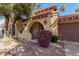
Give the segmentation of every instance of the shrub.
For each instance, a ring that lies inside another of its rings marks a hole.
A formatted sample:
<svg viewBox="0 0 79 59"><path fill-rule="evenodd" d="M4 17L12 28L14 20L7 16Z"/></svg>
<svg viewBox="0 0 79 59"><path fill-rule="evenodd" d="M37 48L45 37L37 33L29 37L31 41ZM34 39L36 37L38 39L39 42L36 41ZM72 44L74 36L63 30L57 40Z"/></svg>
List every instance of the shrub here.
<svg viewBox="0 0 79 59"><path fill-rule="evenodd" d="M57 42L59 38L57 37L59 36L53 35L51 39L51 42L56 43L57 43Z"/></svg>
<svg viewBox="0 0 79 59"><path fill-rule="evenodd" d="M43 47L48 47L49 43L51 40L52 33L50 31L46 30L41 30L43 31L39 31L38 34L38 44Z"/></svg>

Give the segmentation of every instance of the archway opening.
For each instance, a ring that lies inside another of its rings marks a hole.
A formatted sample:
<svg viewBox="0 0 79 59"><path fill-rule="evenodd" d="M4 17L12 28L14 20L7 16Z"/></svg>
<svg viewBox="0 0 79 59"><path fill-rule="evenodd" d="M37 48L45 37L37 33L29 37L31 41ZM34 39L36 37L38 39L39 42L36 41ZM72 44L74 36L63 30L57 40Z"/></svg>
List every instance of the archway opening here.
<svg viewBox="0 0 79 59"><path fill-rule="evenodd" d="M30 31L32 39L33 40L37 40L37 32L41 30L44 30L43 25L39 22L35 22L35 24L34 22L30 28Z"/></svg>

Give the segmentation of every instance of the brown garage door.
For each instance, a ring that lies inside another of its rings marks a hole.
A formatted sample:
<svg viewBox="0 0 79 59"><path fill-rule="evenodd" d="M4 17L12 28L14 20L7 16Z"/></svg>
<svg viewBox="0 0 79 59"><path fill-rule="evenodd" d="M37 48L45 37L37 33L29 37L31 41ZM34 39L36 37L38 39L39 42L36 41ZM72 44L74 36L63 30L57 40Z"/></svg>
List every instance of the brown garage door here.
<svg viewBox="0 0 79 59"><path fill-rule="evenodd" d="M63 40L68 41L79 42L79 23L67 23L63 24L59 24L59 29L58 27L59 35L60 39Z"/></svg>

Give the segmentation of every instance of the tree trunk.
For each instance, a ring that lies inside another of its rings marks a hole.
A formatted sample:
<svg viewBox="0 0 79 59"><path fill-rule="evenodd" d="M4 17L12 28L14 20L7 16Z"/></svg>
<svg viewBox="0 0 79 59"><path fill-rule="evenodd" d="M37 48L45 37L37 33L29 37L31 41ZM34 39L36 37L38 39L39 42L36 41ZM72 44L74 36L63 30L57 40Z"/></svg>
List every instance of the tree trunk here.
<svg viewBox="0 0 79 59"><path fill-rule="evenodd" d="M5 19L4 30L4 36L7 36L7 32L8 28L9 19L7 19L9 18Z"/></svg>
<svg viewBox="0 0 79 59"><path fill-rule="evenodd" d="M15 20L10 18L8 19L10 20L5 20L4 31L4 36L8 37L12 37L13 31L13 27Z"/></svg>
<svg viewBox="0 0 79 59"><path fill-rule="evenodd" d="M9 20L7 33L8 37L12 37L12 33L14 21L15 21L14 18L10 18Z"/></svg>

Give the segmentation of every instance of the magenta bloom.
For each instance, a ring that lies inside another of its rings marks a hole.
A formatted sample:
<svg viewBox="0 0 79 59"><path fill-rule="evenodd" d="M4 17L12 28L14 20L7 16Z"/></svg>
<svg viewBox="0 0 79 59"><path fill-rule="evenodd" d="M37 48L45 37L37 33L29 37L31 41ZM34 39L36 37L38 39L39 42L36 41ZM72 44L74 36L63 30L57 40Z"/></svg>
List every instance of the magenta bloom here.
<svg viewBox="0 0 79 59"><path fill-rule="evenodd" d="M50 31L46 30L41 30L43 31L39 31L38 34L38 44L43 47L48 47L50 40L51 42L52 33Z"/></svg>

